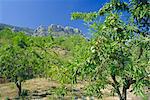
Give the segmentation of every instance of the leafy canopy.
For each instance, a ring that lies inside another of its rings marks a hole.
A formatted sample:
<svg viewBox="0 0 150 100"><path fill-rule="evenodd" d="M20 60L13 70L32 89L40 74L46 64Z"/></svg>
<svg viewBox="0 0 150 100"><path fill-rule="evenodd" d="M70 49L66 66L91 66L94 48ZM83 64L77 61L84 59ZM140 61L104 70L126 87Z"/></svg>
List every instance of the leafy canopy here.
<svg viewBox="0 0 150 100"><path fill-rule="evenodd" d="M72 19L83 19L95 35L93 44L91 47L91 54L84 65L81 69L82 76L87 78L90 82L90 84L87 88L89 95L93 95L102 96L102 91L100 90L107 88L108 86L112 86L112 92L118 94L120 100L126 100L127 94L127 90L132 86L131 90L135 93L143 95L144 93L144 88L150 84L149 78L150 66L150 47L149 24L149 15L150 17L149 8L150 2L147 0L132 0L129 2L125 2L122 0L111 0L110 2L105 4L98 12L83 13L79 12L72 14ZM128 12L128 20L124 20L121 16L124 16L125 12ZM103 18L105 20L99 20Z"/></svg>

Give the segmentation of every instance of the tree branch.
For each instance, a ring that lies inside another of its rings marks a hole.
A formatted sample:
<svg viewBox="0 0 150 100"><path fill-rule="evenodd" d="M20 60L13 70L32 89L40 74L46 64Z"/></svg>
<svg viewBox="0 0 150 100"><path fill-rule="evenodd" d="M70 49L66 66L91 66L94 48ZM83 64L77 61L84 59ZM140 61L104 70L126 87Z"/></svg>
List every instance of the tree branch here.
<svg viewBox="0 0 150 100"><path fill-rule="evenodd" d="M113 88L114 87L120 98L122 97L121 94L121 93L119 89L119 84L116 79L116 76L115 75L111 75L111 77L114 83L112 83Z"/></svg>

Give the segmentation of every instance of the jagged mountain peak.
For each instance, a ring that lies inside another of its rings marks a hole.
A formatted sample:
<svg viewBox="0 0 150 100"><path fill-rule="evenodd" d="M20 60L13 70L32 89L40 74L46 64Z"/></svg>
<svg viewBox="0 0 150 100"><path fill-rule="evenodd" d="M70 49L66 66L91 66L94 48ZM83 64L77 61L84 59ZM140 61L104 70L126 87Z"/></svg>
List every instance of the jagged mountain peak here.
<svg viewBox="0 0 150 100"><path fill-rule="evenodd" d="M5 24L0 23L0 30L6 28L6 27L12 29L12 31L17 32L21 31L25 32L25 34L33 36L46 36L50 35L55 36L63 36L63 35L65 36L77 34L83 35L81 31L82 30L77 29L79 28L75 28L68 26L64 26L55 24L51 24L47 27L46 27L42 25L38 26L36 29L32 29L23 27L19 27L11 25Z"/></svg>

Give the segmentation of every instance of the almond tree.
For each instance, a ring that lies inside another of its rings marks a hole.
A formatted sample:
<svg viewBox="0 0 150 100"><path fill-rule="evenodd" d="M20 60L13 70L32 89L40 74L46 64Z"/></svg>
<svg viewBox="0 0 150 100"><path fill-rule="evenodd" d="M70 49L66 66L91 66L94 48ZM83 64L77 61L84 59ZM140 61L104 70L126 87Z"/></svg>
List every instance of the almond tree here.
<svg viewBox="0 0 150 100"><path fill-rule="evenodd" d="M150 68L150 47L149 24L150 26L149 19L150 14L149 9L150 4L148 0L131 0L127 3L122 0L111 0L110 2L105 4L98 12L83 13L77 12L72 14L72 19L83 19L87 24L91 30L95 35L93 40L95 41L91 47L91 56L87 60L84 65L80 70L82 74L81 75L91 82L87 89L90 95L95 95L102 96L102 91L100 90L107 88L108 86L112 86L112 92L117 93L120 100L127 100L127 91L129 88L132 92L143 95L144 93L144 87L149 87L150 81L149 82ZM128 16L125 16L125 13L124 11L128 12ZM122 19L128 17L127 20Z"/></svg>
<svg viewBox="0 0 150 100"><path fill-rule="evenodd" d="M33 46L30 46L30 38L22 33L17 33L9 32L10 37L11 36L13 37L9 38L8 38L9 40L0 47L0 76L2 76L9 80L13 82L15 82L16 86L18 89L18 95L21 96L22 88L22 82L28 79L34 78L39 69L41 64L41 58L38 56L37 55L32 47ZM7 34L8 32L8 31L2 31ZM5 39L6 39L7 41L7 35ZM38 74L40 74L39 72ZM2 32L1 33L2 35ZM13 33L13 36L12 35Z"/></svg>

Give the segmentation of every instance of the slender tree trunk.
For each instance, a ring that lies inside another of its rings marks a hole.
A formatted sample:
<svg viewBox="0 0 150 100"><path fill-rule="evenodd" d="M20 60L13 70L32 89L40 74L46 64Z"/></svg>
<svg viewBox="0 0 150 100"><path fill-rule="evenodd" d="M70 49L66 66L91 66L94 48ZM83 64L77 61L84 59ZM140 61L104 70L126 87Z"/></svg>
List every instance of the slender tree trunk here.
<svg viewBox="0 0 150 100"><path fill-rule="evenodd" d="M127 91L126 87L123 87L122 96L123 97L119 100L126 100L127 98Z"/></svg>
<svg viewBox="0 0 150 100"><path fill-rule="evenodd" d="M117 82L115 74L113 75L111 75L111 77L114 82L113 84L112 82L112 85L116 91L116 92L118 95L120 99L121 100L123 100L122 97L119 87L119 83Z"/></svg>
<svg viewBox="0 0 150 100"><path fill-rule="evenodd" d="M120 92L119 87L116 87L115 89L120 99L121 100L122 100L122 96Z"/></svg>
<svg viewBox="0 0 150 100"><path fill-rule="evenodd" d="M120 99L121 100L126 100L127 98L127 89L129 89L130 85L135 81L132 82L131 78L130 80L126 80L126 85L125 83L122 90L122 94L119 88L119 83L117 82L115 74L113 75L111 75L111 77L114 82L113 84L112 82L112 85L116 91L116 92L118 95ZM131 81L131 82L130 83L130 81Z"/></svg>
<svg viewBox="0 0 150 100"><path fill-rule="evenodd" d="M127 89L124 88L122 92L122 94L119 94L117 93L119 97L120 100L127 100Z"/></svg>
<svg viewBox="0 0 150 100"><path fill-rule="evenodd" d="M18 81L15 83L18 89L18 96L21 96L22 88L21 82L19 81Z"/></svg>

